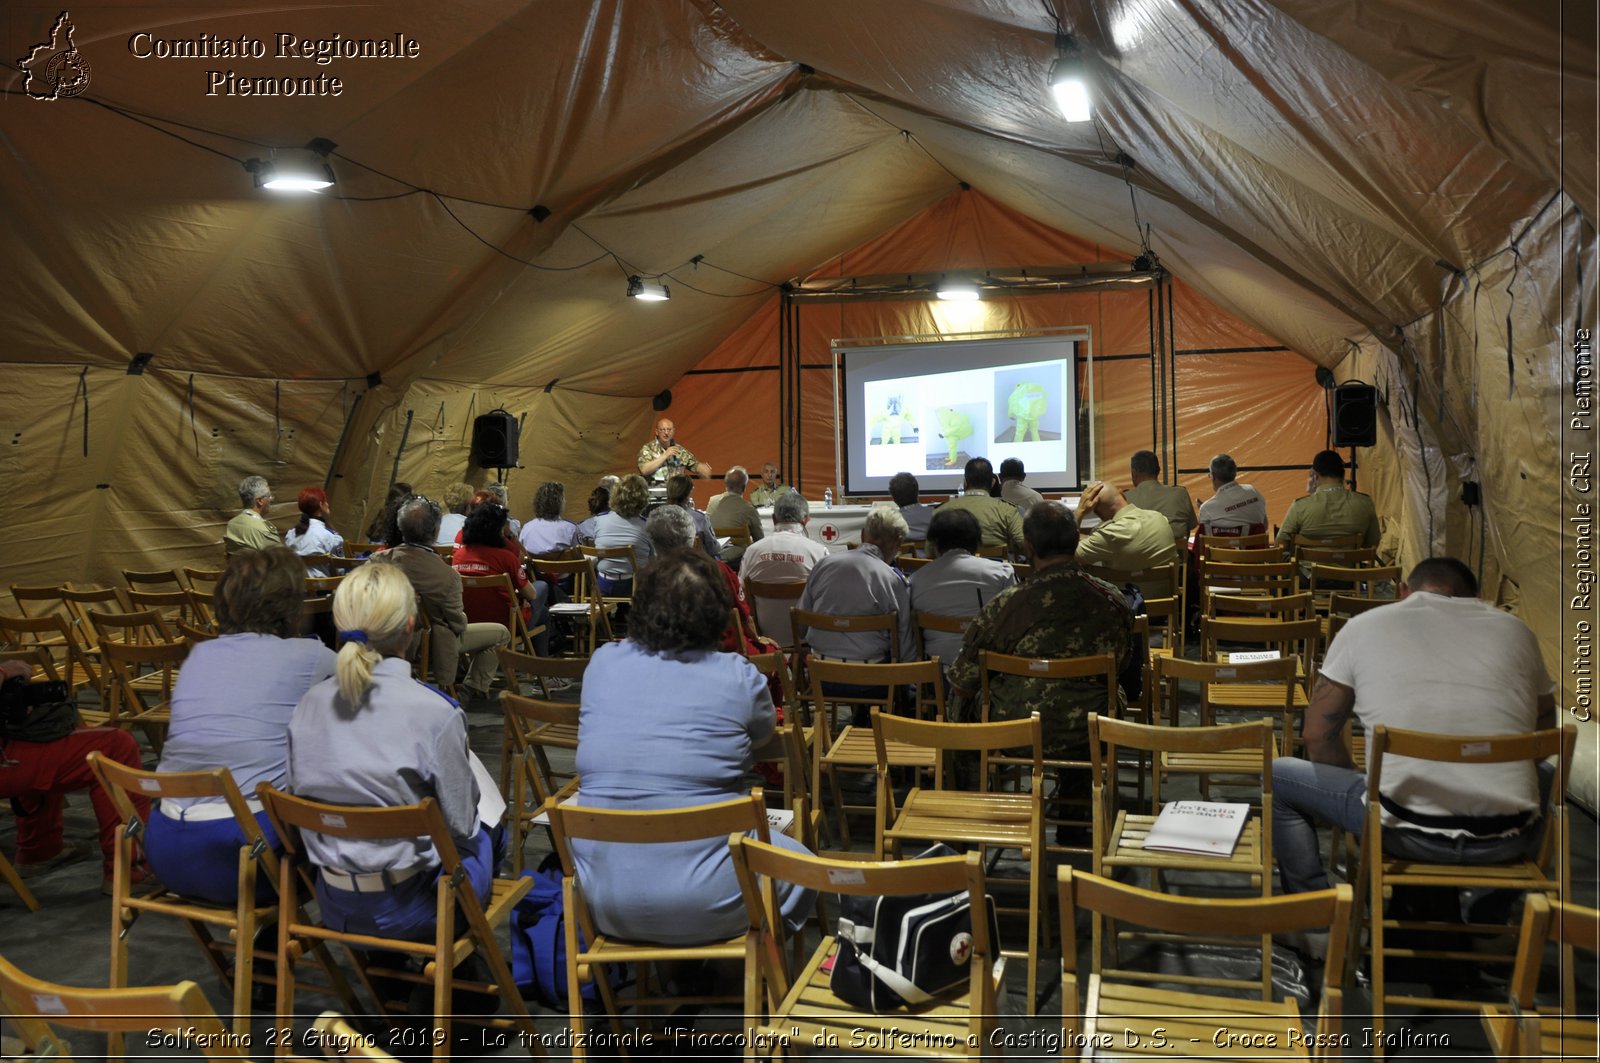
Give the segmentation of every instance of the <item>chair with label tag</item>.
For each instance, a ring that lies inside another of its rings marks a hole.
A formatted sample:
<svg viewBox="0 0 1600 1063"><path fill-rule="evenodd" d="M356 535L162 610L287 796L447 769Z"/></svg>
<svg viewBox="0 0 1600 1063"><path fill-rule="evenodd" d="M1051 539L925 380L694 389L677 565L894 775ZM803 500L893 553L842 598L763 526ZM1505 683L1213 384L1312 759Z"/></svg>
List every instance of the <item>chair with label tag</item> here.
<svg viewBox="0 0 1600 1063"><path fill-rule="evenodd" d="M1321 626L1317 619L1285 620L1268 617L1204 618L1201 624L1201 660L1227 664L1250 663L1254 661L1295 657L1298 667L1288 691L1294 715L1303 713L1309 704L1310 692L1315 682ZM1279 683L1218 682L1209 687L1210 703L1215 710L1238 711L1251 716L1279 712L1286 694ZM1287 726L1283 746L1285 755L1291 755L1300 743L1297 727Z"/></svg>
<svg viewBox="0 0 1600 1063"><path fill-rule="evenodd" d="M1034 1015L1038 1005L1038 956L1049 934L1043 885L1046 854L1044 841L1042 729L1038 712L1024 719L977 723L943 723L888 716L872 708L873 732L879 767L874 855L901 858L905 840L978 846L981 853L1015 849L1028 866L1026 909L1008 909L1026 914L1028 935L1025 949L1003 950L995 943L996 954L1024 958L1026 975L1027 1014ZM888 775L888 750L894 748L920 748L934 757L930 783L914 787L900 800ZM948 784L947 756L958 753L978 754L978 772L975 791ZM993 787L998 771L1012 774L1023 765L1028 775L1016 791L1001 791Z"/></svg>
<svg viewBox="0 0 1600 1063"><path fill-rule="evenodd" d="M1139 1059L1298 1060L1339 1058L1341 1042L1350 1036L1342 1030L1344 945L1351 919L1352 893L1350 886L1271 899L1190 898L1157 893L1063 866L1058 872L1058 893L1063 932L1062 1059ZM1097 925L1102 918L1144 928L1149 936L1182 944L1197 926L1211 934L1247 939L1327 928L1329 939L1316 1025L1308 1034L1294 997L1279 1002L1191 992L1184 986L1192 980L1184 975L1102 969L1102 953L1093 948L1085 993L1081 988L1075 920L1087 908Z"/></svg>
<svg viewBox="0 0 1600 1063"><path fill-rule="evenodd" d="M278 856L268 844L258 820L225 768L187 772L153 772L134 769L91 751L87 759L92 772L117 809L121 822L114 859L110 979L112 989L128 985L128 934L139 917L147 913L173 917L186 925L232 999L233 1033L247 1044L251 1027L253 985L275 986L273 976L256 973L254 961L257 929L276 920L279 908L276 891ZM231 819L239 829L238 901L231 907L186 897L164 888L144 896L133 890L134 840L143 835L146 825L130 798L133 793L152 802L150 815L165 815L156 802L212 800L216 803L186 809L188 822L202 818ZM357 1004L347 981L325 947L311 943L330 982L323 990L337 995L348 1009ZM121 1055L120 1037L113 1035L110 1058Z"/></svg>
<svg viewBox="0 0 1600 1063"><path fill-rule="evenodd" d="M1480 1002L1441 996L1394 993L1389 986L1388 959L1425 960L1433 972L1448 964L1514 964L1516 951L1492 952L1480 946L1483 939L1512 936L1516 929L1501 922L1467 921L1467 914L1446 920L1433 913L1423 921L1386 907L1397 889L1409 887L1442 887L1452 890L1511 891L1560 899L1571 895L1570 841L1565 806L1567 780L1578 733L1574 726L1507 736L1462 736L1398 730L1379 725L1367 735L1367 796L1357 903L1355 925L1358 931L1364 918L1370 930L1374 1044L1383 1045L1389 1006L1478 1012ZM1415 761L1433 762L1441 772L1469 765L1503 765L1526 761L1530 773L1539 760L1555 758L1554 775L1544 813L1480 817L1426 815L1390 799L1382 787L1386 762L1398 759L1410 770ZM1392 855L1386 847L1386 833L1403 830L1408 823L1488 838L1513 830L1540 831L1536 846L1521 858L1494 864L1438 863ZM1446 931L1479 939L1474 948L1391 943L1389 937L1397 931L1434 933ZM1563 956L1563 994L1575 993L1573 958L1568 947Z"/></svg>
<svg viewBox="0 0 1600 1063"><path fill-rule="evenodd" d="M1243 876L1245 889L1267 899L1272 889L1271 819L1272 795L1270 768L1275 749L1269 720L1230 725L1177 727L1131 723L1091 715L1089 729L1094 772L1094 874L1112 877L1143 868L1151 873L1153 889L1163 891L1166 876L1173 873ZM1252 765L1243 771L1256 779L1260 814L1252 817L1249 802L1163 801L1162 771L1154 773L1147 813L1122 808L1115 775L1118 753L1133 749L1151 755L1158 763L1167 758L1231 755ZM1271 939L1266 935L1260 940L1261 972L1256 981L1208 975L1189 975L1184 981L1238 989L1259 988L1263 1001L1271 998ZM1102 930L1097 916L1093 930L1095 955L1101 955ZM1118 938L1113 925L1109 943L1113 964L1117 963ZM1114 969L1112 973L1134 980L1144 976Z"/></svg>
<svg viewBox="0 0 1600 1063"><path fill-rule="evenodd" d="M814 891L859 897L962 896L972 913L985 911L986 882L978 854L881 863L864 863L798 854L740 836L729 839L749 921L749 931L739 939L745 964L744 1037L746 1059L790 1057L814 1046L829 1046L856 1059L863 1052L907 1058L993 1058L999 1054L994 1041L1000 1019L1000 992L1005 966L984 918L973 918L970 936L959 934L946 946L951 962L968 968L962 982L933 999L879 1013L843 1000L832 990L832 974L840 948L851 948L829 933L803 963L790 963L789 930L774 916L776 887L782 882Z"/></svg>
<svg viewBox="0 0 1600 1063"><path fill-rule="evenodd" d="M1269 723L1281 722L1283 738L1275 741L1275 752L1292 744L1295 719L1293 703L1294 681L1299 669L1298 658L1292 657L1236 664L1166 658L1156 661L1153 684L1162 701L1150 722L1163 722L1167 727L1179 728L1180 680L1198 683L1200 700L1197 721L1202 727L1219 724L1212 690L1226 683L1234 687L1253 684L1269 685L1278 698L1275 707L1259 706L1259 711ZM1202 798L1211 800L1211 785L1242 786L1257 792L1260 788L1259 761L1252 753L1208 753L1200 755L1173 752L1161 754L1155 766L1163 781L1177 774L1196 777Z"/></svg>
<svg viewBox="0 0 1600 1063"><path fill-rule="evenodd" d="M510 918L514 905L532 888L531 878L493 879L487 902L479 899L437 803L430 797L415 805L372 807L327 804L283 793L263 783L257 791L284 848L279 864L279 917L276 1029L292 1028L297 987L295 964L303 954L298 939L344 944L366 991L378 1002L380 1016L411 1013L409 1000L389 1000L376 984L410 983L431 988L433 1029L427 1041L434 1059L443 1063L454 1053L453 1022L470 1022L517 1037L520 1046L538 1059L545 1056L539 1035L497 940L496 929ZM300 897L313 895L318 875L341 890L382 894L418 875L435 875L437 924L432 941L373 936L332 929L303 913ZM397 843L409 849L431 843L440 865L397 872L354 873L313 864L302 833L312 831L326 838ZM499 997L503 1016L465 1014L451 1007L454 990ZM385 965L367 955L374 950L410 956L423 964L421 972ZM490 983L466 981L457 970L475 952L488 968ZM288 1044L279 1048L279 1058L288 1054Z"/></svg>
<svg viewBox="0 0 1600 1063"><path fill-rule="evenodd" d="M554 602L546 608L550 620L583 624L587 632L587 648L579 653L586 659L594 653L603 634L604 641L611 641L614 636L608 611L595 586L592 567L587 559L547 559L530 557L527 562L531 577L547 581L553 589L564 581L571 586L566 601Z"/></svg>

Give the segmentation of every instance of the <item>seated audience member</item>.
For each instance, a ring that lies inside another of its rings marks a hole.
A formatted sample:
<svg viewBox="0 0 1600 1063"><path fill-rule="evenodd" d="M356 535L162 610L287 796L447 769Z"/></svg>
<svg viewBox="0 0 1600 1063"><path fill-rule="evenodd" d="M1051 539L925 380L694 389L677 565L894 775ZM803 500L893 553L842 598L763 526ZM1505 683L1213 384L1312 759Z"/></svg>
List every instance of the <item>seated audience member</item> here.
<svg viewBox="0 0 1600 1063"><path fill-rule="evenodd" d="M1073 512L1061 503L1047 501L1034 506L1024 524L1025 553L1034 570L1027 580L991 600L968 627L959 656L949 669L951 720L970 721L980 718L980 653L985 650L1032 658L1069 657L1114 654L1120 674L1133 664L1134 618L1122 591L1085 573L1075 559L1079 535ZM1099 683L998 675L990 681L990 719L1024 719L1037 710L1042 720L1045 756L1054 759L1088 759L1088 715L1106 710L1106 694ZM1057 793L1071 802L1088 799L1091 779L1086 771L1062 769L1058 774ZM1083 830L1057 829L1058 844L1082 843ZM1119 703L1126 696L1119 686Z"/></svg>
<svg viewBox="0 0 1600 1063"><path fill-rule="evenodd" d="M400 544L395 527L394 516L402 502L414 494L410 482L396 481L388 489L384 505L367 529L367 541L392 547Z"/></svg>
<svg viewBox="0 0 1600 1063"><path fill-rule="evenodd" d="M96 750L111 760L135 768L143 768L138 744L128 732L108 727L78 728L53 741L40 742L15 739L0 741L0 798L8 799L16 819L16 865L24 878L41 874L80 858L87 850L64 842L64 796L69 792L88 789L97 825L102 859L102 892L110 895L116 842L121 818L109 795L96 783L85 757ZM34 670L29 662L15 659L0 659L0 680L10 696L20 697ZM132 795L138 813L148 819L149 803L143 797ZM145 881L147 874L142 867L135 869L135 882Z"/></svg>
<svg viewBox="0 0 1600 1063"><path fill-rule="evenodd" d="M980 544L981 535L976 518L966 511L936 512L928 528L927 539L930 553L934 560L913 572L909 581L910 601L913 611L960 617L973 617L998 594L1016 584L1015 572L1008 562L973 556ZM955 633L923 630L924 648L927 657L938 657L946 668L954 661L962 646L962 635Z"/></svg>
<svg viewBox="0 0 1600 1063"><path fill-rule="evenodd" d="M479 901L487 901L498 861L499 829L479 821L477 785L470 764L465 714L442 693L412 679L405 655L416 626L415 593L399 565L367 564L350 573L335 594L334 617L342 640L334 677L312 687L296 706L288 727L287 786L299 796L328 803L385 807L435 799ZM435 930L438 855L430 841L403 844L337 839L306 833L305 842L311 861L320 868L315 891L324 924L343 932L429 941Z"/></svg>
<svg viewBox="0 0 1600 1063"><path fill-rule="evenodd" d="M507 645L511 635L503 623L470 623L463 607L461 578L433 548L441 515L437 504L425 498L413 497L402 503L396 518L403 544L385 553L382 559L400 565L431 619L432 673L439 685L451 685L455 680L459 658L463 653L472 657L465 683L467 697L486 699L497 668L496 648Z"/></svg>
<svg viewBox="0 0 1600 1063"><path fill-rule="evenodd" d="M1043 500L1043 495L1024 484L1025 470L1022 460L1015 458L1008 458L1002 461L999 472L1000 488L1000 498L1016 507L1020 517L1025 518L1032 506Z"/></svg>
<svg viewBox="0 0 1600 1063"><path fill-rule="evenodd" d="M1207 535L1236 535L1257 534L1267 530L1267 508L1264 498L1253 486L1236 482L1237 464L1231 456L1226 453L1215 456L1210 463L1209 470L1214 496L1201 505L1198 515L1201 533Z"/></svg>
<svg viewBox="0 0 1600 1063"><path fill-rule="evenodd" d="M287 729L296 705L311 687L334 675L336 655L318 640L300 637L303 628L304 572L300 560L286 549L276 548L235 556L217 581L213 594L219 637L194 645L181 668L173 691L171 723L157 769L165 773L226 768L252 807L259 782L283 787L287 760ZM232 904L237 900L238 854L244 839L227 805L220 799L167 799L149 819L144 844L152 872L172 892L218 904ZM269 845L281 849L265 812L256 814ZM276 885L260 877L256 896L272 896Z"/></svg>
<svg viewBox="0 0 1600 1063"><path fill-rule="evenodd" d="M651 558L652 552L643 517L649 503L648 486L644 478L636 473L622 479L612 492L610 512L596 518L595 546L602 549L630 546L634 549L634 560L641 566ZM619 558L602 558L597 563L597 580L601 594L609 596L626 596L631 593L634 573L629 571L627 560Z"/></svg>
<svg viewBox="0 0 1600 1063"><path fill-rule="evenodd" d="M509 514L511 509L508 488L504 483L496 482L485 483L482 489L493 497ZM521 527L521 521L513 517L508 517L511 533L510 538L516 541L520 535Z"/></svg>
<svg viewBox="0 0 1600 1063"><path fill-rule="evenodd" d="M518 537L524 550L534 556L548 558L562 556L578 543L578 526L564 517L565 503L565 485L558 482L545 482L536 489L533 504L535 518L524 525Z"/></svg>
<svg viewBox="0 0 1600 1063"><path fill-rule="evenodd" d="M1095 482L1085 490L1078 503L1076 517L1080 521L1091 511L1100 519L1099 525L1080 539L1075 553L1079 565L1103 567L1126 571L1139 571L1174 561L1177 555L1169 521L1161 514L1129 504L1115 486L1104 482Z"/></svg>
<svg viewBox="0 0 1600 1063"><path fill-rule="evenodd" d="M325 523L332 517L327 495L322 487L310 486L301 490L297 501L301 516L298 523L286 533L285 542L298 556L326 555L332 557L344 557L344 538ZM303 576L324 577L329 574L325 566L312 566L303 570Z"/></svg>
<svg viewBox="0 0 1600 1063"><path fill-rule="evenodd" d="M709 501L705 514L714 529L740 528L753 540L758 542L763 536L762 522L756 508L742 497L748 484L748 471L742 466L737 465L730 468L724 476L725 491L715 496ZM746 548L743 544L731 542L720 550L720 559L737 570Z"/></svg>
<svg viewBox="0 0 1600 1063"><path fill-rule="evenodd" d="M757 506L773 504L780 495L792 492L793 488L783 482L778 468L774 463L768 462L763 465L762 485L754 490L751 495L751 503Z"/></svg>
<svg viewBox="0 0 1600 1063"><path fill-rule="evenodd" d="M765 678L742 655L717 652L733 604L717 562L696 548L676 548L640 568L627 641L600 646L583 678L576 767L583 780L583 804L610 809L665 809L722 802L745 792L745 780L756 760L781 755L774 734L777 719ZM725 836L683 843L637 845L573 842L573 855L599 930L622 938L676 945L722 940L741 933L749 925ZM797 930L811 910L813 895L785 884L778 897L782 916ZM801 844L774 831L772 843L803 853Z"/></svg>
<svg viewBox="0 0 1600 1063"><path fill-rule="evenodd" d="M753 615L737 574L725 562L717 561L718 567L738 615L737 627L731 619L723 632L720 648L727 652L750 654L765 652L768 648L756 630ZM681 506L661 506L651 513L646 523L654 555L658 556L676 548L697 545L693 522Z"/></svg>
<svg viewBox="0 0 1600 1063"><path fill-rule="evenodd" d="M1023 540L1021 519L1015 506L991 496L989 492L994 476L991 463L984 457L969 459L964 469L964 489L961 495L942 504L941 510L963 510L971 512L978 520L982 534L982 546L1004 546L1009 554L1021 552Z"/></svg>
<svg viewBox="0 0 1600 1063"><path fill-rule="evenodd" d="M1358 534L1364 547L1376 546L1380 536L1378 517L1372 499L1366 494L1347 489L1345 482L1346 463L1336 451L1324 450L1316 455L1312 462L1307 495L1292 502L1276 540L1287 547L1297 540L1322 540Z"/></svg>
<svg viewBox="0 0 1600 1063"><path fill-rule="evenodd" d="M813 565L798 606L802 610L845 616L897 613L898 656L892 656L888 631L840 632L816 626L799 632L815 653L835 660L869 662L916 659L908 582L892 564L905 537L906 523L892 504L878 504L868 514L861 532L862 547L825 555Z"/></svg>
<svg viewBox="0 0 1600 1063"><path fill-rule="evenodd" d="M775 531L746 550L741 563L740 574L742 582L757 581L765 583L803 582L807 580L815 564L830 553L827 547L807 537L804 529L809 520L809 503L796 491L785 491L773 503L772 514ZM760 630L787 645L793 645L795 641L789 614L790 601L753 598L756 617Z"/></svg>
<svg viewBox="0 0 1600 1063"><path fill-rule="evenodd" d="M600 519L600 515L611 511L611 488L615 488L621 478L614 475L603 475L595 486L595 490L589 491L589 517L578 522L578 546L595 546L595 520Z"/></svg>
<svg viewBox="0 0 1600 1063"><path fill-rule="evenodd" d="M282 544L278 532L266 519L273 499L269 485L263 477L252 475L241 481L238 491L243 510L231 519L226 527L223 538L225 550L228 555L249 550L257 550Z"/></svg>
<svg viewBox="0 0 1600 1063"><path fill-rule="evenodd" d="M901 471L890 479L888 487L891 498L907 524L907 539L920 541L927 539L929 523L937 507L918 502L920 484L912 473Z"/></svg>
<svg viewBox="0 0 1600 1063"><path fill-rule="evenodd" d="M462 544L453 551L451 565L460 576L506 575L511 578L512 588L462 588L462 603L469 624L504 624L509 618L513 591L522 601L520 606L524 622L531 628L544 624L549 589L545 583L530 580L524 569L520 554L507 545L508 519L504 509L491 500L479 506L468 518L462 530ZM548 640L545 632L535 636L535 649L541 655L548 655Z"/></svg>
<svg viewBox="0 0 1600 1063"><path fill-rule="evenodd" d="M1189 492L1179 484L1165 485L1160 482L1161 465L1156 453L1146 450L1134 452L1130 461L1130 476L1133 487L1123 495L1129 503L1143 509L1158 512L1168 519L1175 541L1186 541L1197 520Z"/></svg>
<svg viewBox="0 0 1600 1063"><path fill-rule="evenodd" d="M694 484L693 479L684 473L675 471L668 476L666 484L666 503L685 509L694 524L698 543L712 557L720 556L720 548L709 518L694 506L692 495Z"/></svg>
<svg viewBox="0 0 1600 1063"><path fill-rule="evenodd" d="M1332 822L1358 838L1364 830L1366 775L1356 769L1343 737L1344 724L1354 715L1368 731L1377 726L1450 735L1512 735L1555 726L1554 688L1534 633L1519 619L1477 598L1477 582L1467 565L1448 557L1421 561L1400 586L1400 601L1353 617L1330 644L1303 722L1306 759L1281 756L1273 762L1273 845L1285 894L1328 888L1315 831L1316 822ZM1540 841L1540 781L1534 762L1454 765L1385 758L1381 790L1386 850L1393 855L1432 863L1487 864L1520 859Z"/></svg>
<svg viewBox="0 0 1600 1063"><path fill-rule="evenodd" d="M467 510L475 492L471 484L464 482L458 482L447 486L442 495L442 505L445 511L442 517L437 545L446 546L455 544L465 522Z"/></svg>

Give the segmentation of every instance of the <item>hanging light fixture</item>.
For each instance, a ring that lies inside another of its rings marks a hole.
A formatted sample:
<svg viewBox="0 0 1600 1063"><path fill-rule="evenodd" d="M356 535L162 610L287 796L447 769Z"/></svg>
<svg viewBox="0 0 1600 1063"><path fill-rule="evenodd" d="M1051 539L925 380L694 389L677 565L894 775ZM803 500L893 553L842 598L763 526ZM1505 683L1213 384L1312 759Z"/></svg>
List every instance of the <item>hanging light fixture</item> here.
<svg viewBox="0 0 1600 1063"><path fill-rule="evenodd" d="M960 280L946 280L941 282L936 292L937 298L941 300L961 302L973 302L980 300L980 293L976 284L970 281Z"/></svg>
<svg viewBox="0 0 1600 1063"><path fill-rule="evenodd" d="M666 284L654 280L646 281L637 275L629 276L627 296L631 298L636 298L642 301L665 301L670 299L670 290Z"/></svg>
<svg viewBox="0 0 1600 1063"><path fill-rule="evenodd" d="M1052 64L1049 81L1059 109L1066 121L1075 123L1090 121L1092 117L1092 105L1084 63L1077 44L1070 34L1057 33L1057 57Z"/></svg>
<svg viewBox="0 0 1600 1063"><path fill-rule="evenodd" d="M337 148L336 144L324 138L315 138L299 151L287 151L266 160L251 158L244 163L244 168L252 174L257 187L284 192L305 192L318 191L335 185L335 178L327 157Z"/></svg>

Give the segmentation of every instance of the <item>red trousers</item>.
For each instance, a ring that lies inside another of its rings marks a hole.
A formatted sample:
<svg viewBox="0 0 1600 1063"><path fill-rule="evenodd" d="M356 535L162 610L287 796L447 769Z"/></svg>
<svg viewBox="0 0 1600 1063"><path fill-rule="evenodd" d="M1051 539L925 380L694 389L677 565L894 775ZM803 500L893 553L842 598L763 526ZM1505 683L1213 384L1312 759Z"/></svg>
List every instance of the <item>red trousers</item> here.
<svg viewBox="0 0 1600 1063"><path fill-rule="evenodd" d="M96 783L85 758L90 751L99 751L108 758L135 768L143 767L137 742L127 732L111 728L82 728L63 738L50 743L7 741L0 756L0 798L12 798L18 814L16 862L35 863L51 859L62 850L64 795L70 791L88 788L99 827L99 838L105 874L111 874L120 817L108 794ZM133 800L141 818L149 814L149 800L134 795Z"/></svg>

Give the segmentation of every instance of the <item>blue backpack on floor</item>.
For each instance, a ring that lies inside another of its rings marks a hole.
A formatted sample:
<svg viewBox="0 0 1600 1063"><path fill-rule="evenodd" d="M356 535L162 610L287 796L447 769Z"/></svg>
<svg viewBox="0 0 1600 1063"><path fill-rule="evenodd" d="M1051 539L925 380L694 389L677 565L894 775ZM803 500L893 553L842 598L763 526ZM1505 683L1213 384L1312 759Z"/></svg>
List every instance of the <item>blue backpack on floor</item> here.
<svg viewBox="0 0 1600 1063"><path fill-rule="evenodd" d="M512 970L514 980L523 998L552 1009L566 1010L568 1005L567 965L562 871L556 854L549 854L535 870L526 870L521 874L533 880L533 888L515 905L511 918ZM598 985L592 981L582 988L585 1005L599 1005ZM607 965L613 988L623 984L623 972L620 965ZM578 941L586 946L580 929Z"/></svg>

